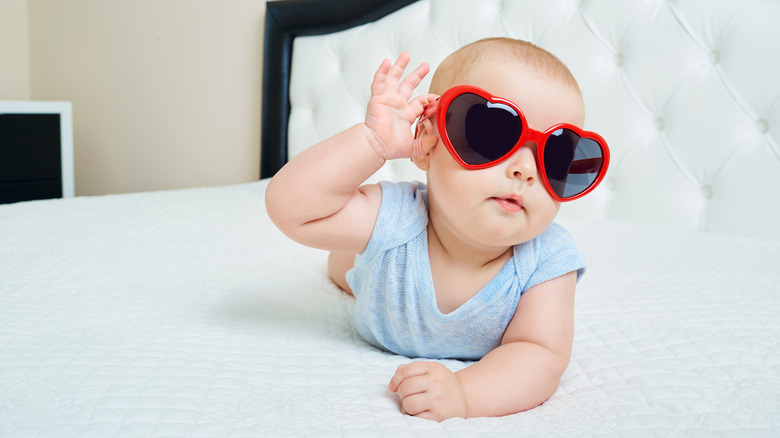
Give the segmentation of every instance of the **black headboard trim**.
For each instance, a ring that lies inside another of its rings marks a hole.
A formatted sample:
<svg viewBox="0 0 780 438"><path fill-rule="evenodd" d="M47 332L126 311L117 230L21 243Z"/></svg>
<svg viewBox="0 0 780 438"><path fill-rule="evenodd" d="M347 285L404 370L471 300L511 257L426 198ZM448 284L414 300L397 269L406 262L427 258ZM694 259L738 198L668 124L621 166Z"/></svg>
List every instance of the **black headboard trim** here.
<svg viewBox="0 0 780 438"><path fill-rule="evenodd" d="M290 108L289 97L289 87L293 41L296 36L325 34L339 31L374 21L417 0L282 0L266 2L263 78L261 156L260 178L272 177L287 162L287 131Z"/></svg>

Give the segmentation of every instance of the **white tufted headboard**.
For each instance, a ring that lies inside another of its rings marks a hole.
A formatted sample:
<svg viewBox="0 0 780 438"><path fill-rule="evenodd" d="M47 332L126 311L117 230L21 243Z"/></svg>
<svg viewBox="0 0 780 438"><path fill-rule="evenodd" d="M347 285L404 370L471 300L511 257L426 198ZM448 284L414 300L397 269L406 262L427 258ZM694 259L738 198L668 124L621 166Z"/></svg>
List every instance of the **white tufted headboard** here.
<svg viewBox="0 0 780 438"><path fill-rule="evenodd" d="M568 65L578 80L586 102L586 128L601 133L611 146L612 162L604 184L585 198L562 205L561 213L586 218L598 218L738 235L780 238L780 25L780 0L434 0L404 1L331 0L322 2L281 1L268 3L268 21L312 22L341 14L339 6L352 10L361 5L349 20L368 23L333 33L303 36L340 28L332 22L309 31L299 26L288 33L294 37L288 84L285 62L266 62L264 94L274 86L283 88L278 109L264 101L263 177L271 176L285 158L363 119L373 73L383 58L395 58L403 49L411 53L413 65L426 61L434 68L446 55L464 44L487 36L508 36L528 40L553 52ZM373 179L424 179L424 175L405 159L388 163ZM267 150L286 146L271 142L272 130L286 127L287 154L283 150L274 163ZM286 111L285 90L289 90L289 119L274 127L265 115ZM266 34L266 50L284 50L284 44ZM281 85L268 84L273 73L282 78ZM430 74L417 91L423 93L429 85ZM313 15L306 10L314 3L317 8ZM372 10L369 4L380 4L380 11Z"/></svg>

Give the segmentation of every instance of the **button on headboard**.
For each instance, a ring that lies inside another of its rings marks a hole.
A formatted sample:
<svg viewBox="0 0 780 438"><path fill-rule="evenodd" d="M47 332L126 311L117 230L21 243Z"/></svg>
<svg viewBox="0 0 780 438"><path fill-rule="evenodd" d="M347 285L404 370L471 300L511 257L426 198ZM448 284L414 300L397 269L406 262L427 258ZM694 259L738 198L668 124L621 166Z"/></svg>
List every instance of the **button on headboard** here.
<svg viewBox="0 0 780 438"><path fill-rule="evenodd" d="M564 204L560 213L588 218L599 218L738 235L780 238L780 25L780 2L771 0L485 0L420 0L416 2L379 2L395 12L348 29L321 35L299 36L294 38L289 79L289 113L286 150L289 156L363 119L373 73L383 58L395 58L403 49L411 53L414 66L424 61L434 67L455 48L487 36L507 36L528 40L553 52L568 65L578 80L586 102L586 128L603 134L610 146L613 161L603 185L583 199ZM424 175L405 159L388 163L373 179L424 179ZM424 93L429 84L429 76L417 90ZM330 6L352 2L330 0ZM274 171L264 169L264 178Z"/></svg>

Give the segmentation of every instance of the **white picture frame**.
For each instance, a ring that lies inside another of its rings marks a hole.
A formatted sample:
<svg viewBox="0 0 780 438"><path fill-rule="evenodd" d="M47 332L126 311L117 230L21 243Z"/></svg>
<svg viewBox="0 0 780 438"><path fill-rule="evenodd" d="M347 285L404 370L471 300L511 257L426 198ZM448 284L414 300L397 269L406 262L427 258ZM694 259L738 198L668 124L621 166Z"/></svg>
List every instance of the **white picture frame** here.
<svg viewBox="0 0 780 438"><path fill-rule="evenodd" d="M62 193L63 198L74 197L75 191L73 128L72 103L64 101L0 101L0 114L58 114L60 117L60 143L61 159Z"/></svg>

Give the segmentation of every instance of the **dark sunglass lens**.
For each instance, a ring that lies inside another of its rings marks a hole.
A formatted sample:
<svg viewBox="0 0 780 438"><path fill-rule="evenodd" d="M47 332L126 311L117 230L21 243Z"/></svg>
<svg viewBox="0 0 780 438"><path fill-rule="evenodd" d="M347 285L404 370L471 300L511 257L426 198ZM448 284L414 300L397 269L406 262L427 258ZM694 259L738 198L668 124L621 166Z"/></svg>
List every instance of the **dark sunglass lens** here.
<svg viewBox="0 0 780 438"><path fill-rule="evenodd" d="M453 99L448 108L446 116L446 130L451 144L461 159L468 164L477 165L488 163L500 159L512 149L520 137L521 131L521 122L516 112L508 105L492 103L475 94L465 93Z"/></svg>
<svg viewBox="0 0 780 438"><path fill-rule="evenodd" d="M596 180L603 164L603 152L599 143L591 139L581 137L574 132L567 129L559 129L550 135L545 145L544 158L544 166L547 179L554 192L561 198L569 198L577 195L588 189Z"/></svg>

